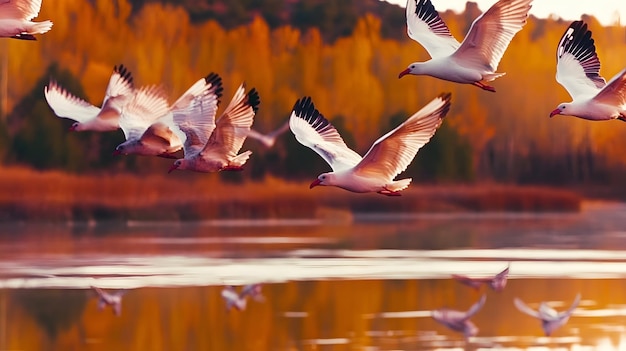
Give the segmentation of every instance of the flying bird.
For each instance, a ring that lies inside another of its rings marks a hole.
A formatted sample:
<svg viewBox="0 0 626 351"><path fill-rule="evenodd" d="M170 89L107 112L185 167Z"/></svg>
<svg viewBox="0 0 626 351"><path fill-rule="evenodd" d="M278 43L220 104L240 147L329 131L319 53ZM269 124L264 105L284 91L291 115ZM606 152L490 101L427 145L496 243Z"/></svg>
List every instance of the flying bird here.
<svg viewBox="0 0 626 351"><path fill-rule="evenodd" d="M452 277L461 283L469 286L476 289L480 288L481 285L485 284L489 286L492 290L500 292L505 288L507 281L510 266L507 266L504 270L492 277L474 278L462 275L453 274Z"/></svg>
<svg viewBox="0 0 626 351"><path fill-rule="evenodd" d="M183 146L184 158L176 160L170 168L169 173L176 169L200 172L237 171L242 170L252 151L239 152L247 136L247 132L252 124L260 102L258 92L253 88L247 94L243 83L237 90L233 98L220 117L215 120L215 109L212 113L190 114L174 114L174 121L186 136ZM204 109L212 109L214 105L204 102L197 108Z"/></svg>
<svg viewBox="0 0 626 351"><path fill-rule="evenodd" d="M482 308L486 301L486 295L483 295L479 301L477 302L466 311L459 311L446 308L443 308L432 311L432 316L434 320L455 331L463 333L466 339L467 339L478 334L479 328L469 319L474 315Z"/></svg>
<svg viewBox="0 0 626 351"><path fill-rule="evenodd" d="M581 296L578 293L575 299L569 309L560 313L549 306L546 302L541 302L537 311L535 311L518 298L514 298L514 303L518 310L524 313L541 320L542 328L546 336L550 336L555 330L566 324L572 314L579 304Z"/></svg>
<svg viewBox="0 0 626 351"><path fill-rule="evenodd" d="M122 290L111 293L105 291L98 287L92 286L91 288L97 293L98 297L98 310L102 311L106 306L110 306L116 316L121 316L121 309L122 297L127 291Z"/></svg>
<svg viewBox="0 0 626 351"><path fill-rule="evenodd" d="M126 137L126 141L116 147L114 154L133 154L149 156L157 156L177 159L175 153L181 149L186 136L174 122L174 114L187 114L214 113L223 89L221 77L214 73L212 73L194 83L169 109L166 100L159 92L155 92L161 98L152 99L146 98L145 94L136 93L133 99L123 108L119 123ZM213 107L207 108L211 103ZM198 107L204 105L204 109Z"/></svg>
<svg viewBox="0 0 626 351"><path fill-rule="evenodd" d="M459 43L452 35L449 29L433 6L430 0L408 0L406 8L407 28L408 36L419 43L427 50L431 57L429 61L412 63L403 71L399 75L399 79L407 74L418 75L427 75L441 79L459 83L472 84L485 90L495 92L495 88L485 84L506 74L496 71L499 63L510 42L526 23L532 0L499 0L491 8L474 20L463 42Z"/></svg>
<svg viewBox="0 0 626 351"><path fill-rule="evenodd" d="M599 73L601 64L597 55L592 33L583 21L575 21L567 28L560 41L557 48L557 68L556 79L569 93L574 101L567 103L562 103L550 113L550 117L557 115L568 115L594 121L618 119L626 122L626 68L613 77L607 85L605 80Z"/></svg>
<svg viewBox="0 0 626 351"><path fill-rule="evenodd" d="M273 147L278 137L285 133L285 132L289 130L289 119L279 127L279 128L267 134L263 134L253 129L248 130L247 135L250 138L257 140L261 143L267 148Z"/></svg>
<svg viewBox="0 0 626 351"><path fill-rule="evenodd" d="M244 286L241 292L237 293L236 289L232 286L227 286L222 290L221 294L225 301L227 310L229 310L233 307L241 311L246 309L247 304L247 300L249 297L258 302L264 302L265 299L261 291L261 284L256 283Z"/></svg>
<svg viewBox="0 0 626 351"><path fill-rule="evenodd" d="M71 119L76 121L69 130L76 131L113 131L119 129L119 120L122 107L132 99L134 92L133 79L131 74L123 65L115 66L109 81L101 109L73 95L60 86L55 81L51 81L44 89L44 94L47 102L58 117Z"/></svg>
<svg viewBox="0 0 626 351"><path fill-rule="evenodd" d="M317 153L332 167L333 171L321 174L310 184L310 188L317 186L335 186L356 193L376 192L387 196L398 196L400 191L410 186L411 178L393 180L397 175L405 170L412 161L421 147L425 145L432 137L450 108L451 93L445 93L436 98L410 117L398 127L381 137L374 143L364 157L347 147L340 135L332 125L315 107L310 97L299 99L295 104L290 119L290 128L297 140Z"/></svg>
<svg viewBox="0 0 626 351"><path fill-rule="evenodd" d="M47 32L52 28L53 24L49 19L41 22L32 22L31 20L37 16L41 7L42 0L0 0L0 37L11 38L25 40L37 40L34 34L42 34Z"/></svg>

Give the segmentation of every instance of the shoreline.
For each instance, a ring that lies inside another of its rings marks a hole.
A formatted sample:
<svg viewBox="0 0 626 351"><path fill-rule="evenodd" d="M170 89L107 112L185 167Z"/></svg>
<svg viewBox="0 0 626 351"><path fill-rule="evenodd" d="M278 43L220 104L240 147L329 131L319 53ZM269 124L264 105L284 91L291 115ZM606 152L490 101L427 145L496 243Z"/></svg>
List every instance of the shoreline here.
<svg viewBox="0 0 626 351"><path fill-rule="evenodd" d="M140 176L128 174L78 176L56 172L40 172L24 169L10 169L0 173L0 222L21 221L189 221L244 218L251 219L284 218L312 219L326 216L324 212L369 213L390 213L523 212L579 212L587 198L576 191L544 186L529 186L494 184L437 185L427 184L413 184L398 197L389 197L377 194L356 194L330 187L310 189L306 182L290 182L274 178L258 182L231 183L221 181L217 175L187 175L176 177L157 175Z"/></svg>

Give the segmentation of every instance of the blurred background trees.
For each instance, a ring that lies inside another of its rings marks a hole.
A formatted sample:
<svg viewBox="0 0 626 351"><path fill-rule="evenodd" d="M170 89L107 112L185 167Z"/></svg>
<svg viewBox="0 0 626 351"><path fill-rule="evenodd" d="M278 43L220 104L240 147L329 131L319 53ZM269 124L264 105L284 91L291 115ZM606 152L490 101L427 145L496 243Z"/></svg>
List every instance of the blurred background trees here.
<svg viewBox="0 0 626 351"><path fill-rule="evenodd" d="M452 91L453 106L441 129L419 154L404 176L436 182L481 181L569 184L617 184L626 174L625 142L626 124L619 122L594 123L567 117L548 118L549 113L559 102L571 100L564 89L555 81L555 47L569 22L559 20L531 18L525 28L514 38L498 69L508 74L493 83L498 93L492 94L468 85L460 85L425 77L396 77L412 61L429 59L424 49L406 36L404 9L380 1L262 0L216 1L59 0L44 4L38 18L54 20L54 28L34 42L3 41L8 83L4 121L0 126L0 155L6 165L29 165L38 169L60 169L73 172L109 171L163 172L169 164L169 160L132 156L115 158L110 154L123 137L121 131L110 133L67 133L70 121L56 118L43 99L43 87L53 78L73 93L99 106L114 65L122 63L131 69L137 85L161 83L169 90L171 102L200 77L216 71L223 77L225 90L221 107L225 106L241 81L260 90L261 104L253 127L263 132L271 131L287 119L295 100L309 94L320 111L337 125L347 142L363 155L375 139L396 126L441 92ZM330 168L316 154L298 144L289 132L270 150L249 139L243 147L253 151L246 173L222 178L231 180L260 179L270 174L288 179L306 179ZM603 66L601 72L608 79L626 65L626 29L617 25L603 28L594 18L587 16ZM469 2L465 14L441 13L454 35L461 39L479 9Z"/></svg>

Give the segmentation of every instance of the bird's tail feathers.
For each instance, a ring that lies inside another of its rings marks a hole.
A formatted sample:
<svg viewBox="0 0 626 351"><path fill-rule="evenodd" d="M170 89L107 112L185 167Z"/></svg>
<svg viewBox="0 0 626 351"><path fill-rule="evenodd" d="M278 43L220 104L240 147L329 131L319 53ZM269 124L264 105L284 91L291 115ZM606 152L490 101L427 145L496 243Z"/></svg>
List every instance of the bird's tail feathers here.
<svg viewBox="0 0 626 351"><path fill-rule="evenodd" d="M230 162L230 166L239 167L243 166L247 161L252 153L253 152L248 150L240 154L233 158Z"/></svg>
<svg viewBox="0 0 626 351"><path fill-rule="evenodd" d="M482 82L490 82L507 74L504 72L496 72L494 73L488 73L483 75L483 79Z"/></svg>
<svg viewBox="0 0 626 351"><path fill-rule="evenodd" d="M406 179L397 180L390 183L386 185L386 190L393 192L397 192L406 189L410 184L412 180L412 178L404 178Z"/></svg>
<svg viewBox="0 0 626 351"><path fill-rule="evenodd" d="M27 34L40 34L48 32L51 28L52 28L53 24L50 20L45 20L47 21L33 23L28 29Z"/></svg>

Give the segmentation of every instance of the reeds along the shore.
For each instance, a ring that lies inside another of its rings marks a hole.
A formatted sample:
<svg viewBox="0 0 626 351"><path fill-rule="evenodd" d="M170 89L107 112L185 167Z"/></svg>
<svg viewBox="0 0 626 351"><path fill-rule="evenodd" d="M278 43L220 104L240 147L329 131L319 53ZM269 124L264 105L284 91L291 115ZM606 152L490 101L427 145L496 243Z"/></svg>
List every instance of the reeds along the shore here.
<svg viewBox="0 0 626 351"><path fill-rule="evenodd" d="M390 198L376 194L354 194L338 189L322 188L310 190L305 183L284 181L272 178L259 182L249 182L238 184L221 182L216 175L202 175L180 178L163 175L137 176L130 174L78 176L57 172L40 172L22 168L11 168L0 171L0 219L4 221L33 219L46 220L192 220L226 218L315 218L321 209L334 208L357 212L422 212L463 211L576 211L580 209L582 197L573 192L556 188L507 185L413 185L398 198Z"/></svg>

